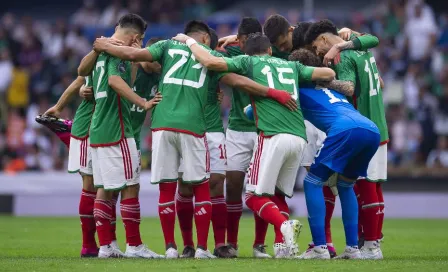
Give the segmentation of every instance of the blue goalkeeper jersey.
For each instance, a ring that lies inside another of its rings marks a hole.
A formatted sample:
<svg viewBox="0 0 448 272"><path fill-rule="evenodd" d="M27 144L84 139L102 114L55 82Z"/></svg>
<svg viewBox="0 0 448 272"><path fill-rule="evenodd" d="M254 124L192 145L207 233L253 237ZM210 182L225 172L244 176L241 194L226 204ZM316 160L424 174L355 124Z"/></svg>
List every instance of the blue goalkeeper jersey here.
<svg viewBox="0 0 448 272"><path fill-rule="evenodd" d="M335 135L341 132L354 128L364 128L378 133L378 127L371 121L359 113L347 100L345 96L333 90L325 88L321 88L319 89L311 85L309 85L299 89L300 103L304 118L310 122L316 127L327 134L327 136Z"/></svg>

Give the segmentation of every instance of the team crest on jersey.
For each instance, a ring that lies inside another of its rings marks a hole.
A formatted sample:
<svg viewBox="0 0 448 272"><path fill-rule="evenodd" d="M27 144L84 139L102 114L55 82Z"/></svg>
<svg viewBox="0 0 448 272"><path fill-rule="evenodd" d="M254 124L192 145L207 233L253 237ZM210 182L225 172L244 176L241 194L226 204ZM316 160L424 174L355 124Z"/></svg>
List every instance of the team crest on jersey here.
<svg viewBox="0 0 448 272"><path fill-rule="evenodd" d="M118 65L118 67L117 68L120 73L125 73L126 71L126 65L124 61L121 61Z"/></svg>

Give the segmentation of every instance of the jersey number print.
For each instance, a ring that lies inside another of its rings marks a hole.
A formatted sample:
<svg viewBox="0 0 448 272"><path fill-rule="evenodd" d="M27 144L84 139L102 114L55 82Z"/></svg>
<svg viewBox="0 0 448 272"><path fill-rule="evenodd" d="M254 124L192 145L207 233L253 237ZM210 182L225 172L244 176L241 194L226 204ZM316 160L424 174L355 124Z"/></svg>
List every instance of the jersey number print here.
<svg viewBox="0 0 448 272"><path fill-rule="evenodd" d="M184 65L188 62L188 57L192 58L195 62L195 57L189 52L185 50L179 49L168 49L168 53L173 59L175 55L181 55L181 59L172 66L167 72L163 80L163 83L168 84L173 84L187 86L198 89L203 87L207 74L207 68L203 67L203 64L197 63L190 68L195 69L201 69L200 77L198 81L194 81L186 79L181 79L172 77L175 72Z"/></svg>

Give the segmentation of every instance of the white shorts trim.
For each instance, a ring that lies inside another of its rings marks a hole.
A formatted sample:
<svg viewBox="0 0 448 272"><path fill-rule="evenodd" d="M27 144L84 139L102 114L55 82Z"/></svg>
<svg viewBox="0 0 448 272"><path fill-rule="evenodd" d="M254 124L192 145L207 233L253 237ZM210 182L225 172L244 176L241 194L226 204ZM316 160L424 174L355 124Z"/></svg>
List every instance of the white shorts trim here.
<svg viewBox="0 0 448 272"><path fill-rule="evenodd" d="M227 171L234 171L247 172L253 154L257 144L257 139L258 137L256 132L241 132L227 129L226 134L226 145L225 143L227 154Z"/></svg>
<svg viewBox="0 0 448 272"><path fill-rule="evenodd" d="M71 137L70 140L69 154L68 163L68 172L73 173L79 173L87 175L93 175L92 162L92 157L89 136L81 140Z"/></svg>
<svg viewBox="0 0 448 272"><path fill-rule="evenodd" d="M92 159L94 182L95 187L102 187L106 190L119 190L127 186L135 185L140 183L140 168L139 155L134 138L128 138L123 140L118 144L113 146L99 147L92 147Z"/></svg>
<svg viewBox="0 0 448 272"><path fill-rule="evenodd" d="M301 163L301 166L309 166L313 163L318 150L320 149L326 137L326 134L317 128L311 123L309 121L305 120L306 132L308 142L305 149L303 159Z"/></svg>

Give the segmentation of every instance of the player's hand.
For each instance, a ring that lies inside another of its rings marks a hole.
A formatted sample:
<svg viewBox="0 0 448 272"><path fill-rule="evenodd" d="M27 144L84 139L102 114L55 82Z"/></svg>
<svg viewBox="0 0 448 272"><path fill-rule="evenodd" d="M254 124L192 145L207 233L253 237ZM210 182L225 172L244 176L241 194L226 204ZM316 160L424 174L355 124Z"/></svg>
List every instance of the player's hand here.
<svg viewBox="0 0 448 272"><path fill-rule="evenodd" d="M237 35L228 35L230 36L223 37L218 40L218 47L223 47L227 46L227 45L238 41Z"/></svg>
<svg viewBox="0 0 448 272"><path fill-rule="evenodd" d="M42 115L44 115L58 117L59 119L61 112L61 110L56 106L54 106L50 108Z"/></svg>
<svg viewBox="0 0 448 272"><path fill-rule="evenodd" d="M336 57L340 52L339 48L337 44L334 44L331 49L326 53L323 60L323 64L328 67L334 65L334 60Z"/></svg>
<svg viewBox="0 0 448 272"><path fill-rule="evenodd" d="M151 109L158 104L159 104L160 101L162 101L162 96L160 92L157 92L154 98L150 100L145 102L144 108L146 111Z"/></svg>
<svg viewBox="0 0 448 272"><path fill-rule="evenodd" d="M191 38L192 37L190 37L187 35L180 33L178 34L174 37L172 39L182 43L186 43L187 40Z"/></svg>
<svg viewBox="0 0 448 272"><path fill-rule="evenodd" d="M82 99L92 100L93 98L93 88L91 87L87 87L84 85L80 88L79 93L80 97L84 98Z"/></svg>
<svg viewBox="0 0 448 272"><path fill-rule="evenodd" d="M224 96L224 92L221 90L219 90L218 93L218 100L219 104L221 104L223 100Z"/></svg>
<svg viewBox="0 0 448 272"><path fill-rule="evenodd" d="M339 37L340 37L344 40L346 41L350 40L350 37L352 33L352 30L349 28L343 27L345 28L343 28L338 31Z"/></svg>
<svg viewBox="0 0 448 272"><path fill-rule="evenodd" d="M143 48L141 47L141 43L135 41L135 42L132 43L131 47L139 49Z"/></svg>
<svg viewBox="0 0 448 272"><path fill-rule="evenodd" d="M97 52L104 52L109 44L110 45L120 46L124 45L124 42L120 40L113 38L101 37L96 39L93 45L93 49Z"/></svg>
<svg viewBox="0 0 448 272"><path fill-rule="evenodd" d="M289 110L294 111L298 109L298 106L296 101L291 95L291 94L285 91L279 90L274 89L270 88L267 93L267 97L271 98L271 99L275 100L289 109Z"/></svg>

